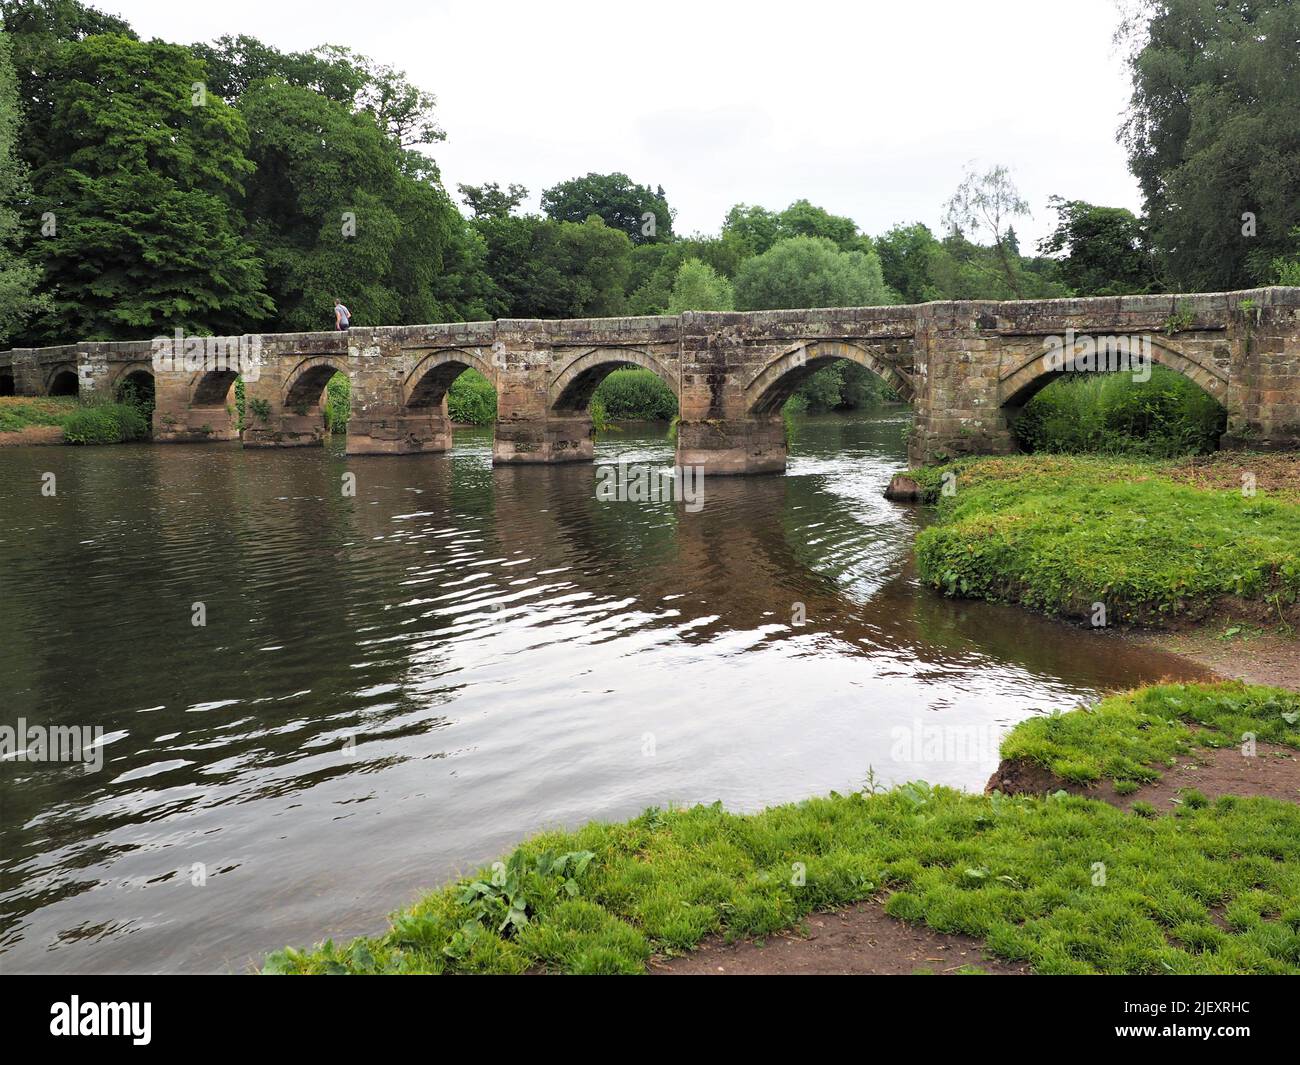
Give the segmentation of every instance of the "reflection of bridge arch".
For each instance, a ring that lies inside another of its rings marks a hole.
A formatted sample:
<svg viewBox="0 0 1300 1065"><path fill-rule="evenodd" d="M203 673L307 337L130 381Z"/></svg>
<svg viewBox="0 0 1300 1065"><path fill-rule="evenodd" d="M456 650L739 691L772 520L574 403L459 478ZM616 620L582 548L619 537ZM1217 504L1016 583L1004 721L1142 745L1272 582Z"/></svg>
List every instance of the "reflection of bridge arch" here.
<svg viewBox="0 0 1300 1065"><path fill-rule="evenodd" d="M1151 339L1151 360L1186 377L1221 404L1226 405L1228 386L1228 373L1211 361L1205 361L1178 348L1167 338L1145 333L1138 333ZM1064 371L1052 369L1043 354L1036 354L1033 358L1003 376L1000 382L1001 405L1015 408L1021 407L1053 380L1065 375ZM1089 333L1094 342L1110 334ZM1067 358L1073 353L1065 352Z"/></svg>
<svg viewBox="0 0 1300 1065"><path fill-rule="evenodd" d="M480 356L461 348L435 350L423 356L406 376L402 385L402 403L408 407L427 407L440 405L447 391L456 378L467 369L473 369L484 376L496 388L496 375L491 364Z"/></svg>
<svg viewBox="0 0 1300 1065"><path fill-rule="evenodd" d="M829 340L801 344L785 352L759 372L745 389L745 411L755 414L775 413L813 373L836 360L843 359L861 366L891 385L903 400L911 402L915 394L915 388L910 377L868 346L842 340Z"/></svg>
<svg viewBox="0 0 1300 1065"><path fill-rule="evenodd" d="M613 371L622 367L635 366L655 372L680 402L680 383L676 376L655 357L644 351L626 348L598 347L575 357L555 376L548 392L548 406L552 411L574 413L586 410L597 387Z"/></svg>
<svg viewBox="0 0 1300 1065"><path fill-rule="evenodd" d="M318 405L321 395L329 381L336 373L348 374L345 361L332 356L314 356L301 360L287 376L283 391L283 405L288 410L302 406L313 407Z"/></svg>

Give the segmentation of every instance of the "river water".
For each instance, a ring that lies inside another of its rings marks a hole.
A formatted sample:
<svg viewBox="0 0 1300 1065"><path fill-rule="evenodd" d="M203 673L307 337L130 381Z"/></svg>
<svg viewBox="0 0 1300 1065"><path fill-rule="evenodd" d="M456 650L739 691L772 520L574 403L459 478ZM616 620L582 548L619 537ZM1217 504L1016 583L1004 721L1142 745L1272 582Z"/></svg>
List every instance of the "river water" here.
<svg viewBox="0 0 1300 1065"><path fill-rule="evenodd" d="M0 972L245 972L269 949L382 930L386 913L542 828L633 816L649 806L715 801L739 811L861 785L870 772L882 784L919 779L979 790L996 765L996 737L1019 719L1167 675L1194 676L1182 661L1004 607L948 601L918 586L909 559L923 511L883 500L887 478L904 464L907 411L804 420L786 476L707 480L698 513L679 503L598 500L592 466L492 469L488 432L462 431L450 456L346 458L340 448L244 452L236 445L0 449L0 722L102 728L102 767L9 759L0 763ZM673 448L658 426L602 436L596 462L671 464Z"/></svg>

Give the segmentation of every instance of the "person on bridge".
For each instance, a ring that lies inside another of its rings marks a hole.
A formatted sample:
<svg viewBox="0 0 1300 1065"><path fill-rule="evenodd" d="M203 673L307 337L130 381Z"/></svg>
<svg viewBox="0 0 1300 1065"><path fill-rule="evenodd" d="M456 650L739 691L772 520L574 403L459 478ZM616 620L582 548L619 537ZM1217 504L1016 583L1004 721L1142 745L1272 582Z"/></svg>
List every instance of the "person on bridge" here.
<svg viewBox="0 0 1300 1065"><path fill-rule="evenodd" d="M334 310L336 318L336 330L345 331L349 329L350 323L350 310L344 305L336 297L335 302Z"/></svg>

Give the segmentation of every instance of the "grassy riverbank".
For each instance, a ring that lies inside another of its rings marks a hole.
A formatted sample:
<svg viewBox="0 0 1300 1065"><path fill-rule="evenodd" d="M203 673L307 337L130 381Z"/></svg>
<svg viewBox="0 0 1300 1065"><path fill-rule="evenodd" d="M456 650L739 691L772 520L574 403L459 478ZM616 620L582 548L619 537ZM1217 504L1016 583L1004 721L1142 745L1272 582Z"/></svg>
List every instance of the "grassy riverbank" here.
<svg viewBox="0 0 1300 1065"><path fill-rule="evenodd" d="M997 957L1027 962L1039 973L1300 973L1300 806L1271 799L1228 797L1212 803L1188 803L1169 815L1133 813L1084 797L975 795L914 783L887 792L834 794L745 816L715 806L650 811L631 821L545 834L525 843L502 867L430 894L396 916L383 936L272 954L265 971L297 973L643 972L651 955L687 951L707 936L760 937L794 926L811 912L878 897L893 917L979 937ZM1151 688L1140 703L1144 713L1178 717L1186 705L1233 731L1245 722L1295 743L1294 734L1278 729L1279 705L1300 714L1300 699L1282 692L1234 686ZM1124 696L1103 702L1105 722L1137 744L1142 723L1123 710ZM1059 742L1061 757L1103 756L1108 744L1080 743L1072 732ZM1032 721L1012 732L1006 743L1021 744L1040 727Z"/></svg>
<svg viewBox="0 0 1300 1065"><path fill-rule="evenodd" d="M1253 495L1242 489L1255 464L1276 473L1280 458L1238 455L1229 480L1199 477L1190 462L1124 460L1094 457L1032 456L969 459L912 472L938 510L938 521L918 536L916 550L922 580L950 595L1012 602L1048 613L1093 620L1104 603L1107 623L1157 624L1183 619L1200 620L1225 609L1252 609L1258 618L1287 624L1300 593L1300 495L1294 489L1295 472L1280 475L1277 489L1258 476Z"/></svg>
<svg viewBox="0 0 1300 1065"><path fill-rule="evenodd" d="M77 444L111 444L147 438L150 431L148 419L137 406L129 403L99 402L86 402L73 397L2 397L0 401L0 433L22 433L35 428L57 428L62 430L63 442Z"/></svg>

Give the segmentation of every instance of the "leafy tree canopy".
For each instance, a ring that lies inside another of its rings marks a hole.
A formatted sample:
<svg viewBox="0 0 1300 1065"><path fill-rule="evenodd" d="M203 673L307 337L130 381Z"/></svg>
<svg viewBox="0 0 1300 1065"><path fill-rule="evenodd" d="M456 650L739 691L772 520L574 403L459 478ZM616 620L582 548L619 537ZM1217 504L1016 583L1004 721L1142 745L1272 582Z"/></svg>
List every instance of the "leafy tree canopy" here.
<svg viewBox="0 0 1300 1065"><path fill-rule="evenodd" d="M100 35L61 45L52 71L50 158L35 175L37 209L50 214L56 229L31 245L29 256L44 267L56 308L45 335L52 341L155 336L179 327L192 331L238 332L249 321L264 318L272 307L265 294L262 265L243 235L239 203L252 166L245 156L249 136L240 114L217 98L195 107L190 86L204 76L203 64L185 48L156 41L146 43L121 35Z"/></svg>
<svg viewBox="0 0 1300 1065"><path fill-rule="evenodd" d="M635 184L625 173L600 174L592 172L583 177L571 179L543 191L540 205L546 215L555 221L581 222L594 215L602 219L608 227L623 231L635 245L671 240L673 215L661 185L652 191L648 186Z"/></svg>
<svg viewBox="0 0 1300 1065"><path fill-rule="evenodd" d="M1129 41L1133 91L1122 135L1144 195L1154 243L1171 285L1186 291L1227 289L1269 280L1275 258L1290 251L1290 230L1300 223L1300 7L1291 0L1144 0L1121 34Z"/></svg>
<svg viewBox="0 0 1300 1065"><path fill-rule="evenodd" d="M875 252L842 251L826 237L795 236L778 242L766 252L746 260L737 274L735 289L737 308L744 310L878 305L897 302L897 295L885 286L880 260Z"/></svg>

